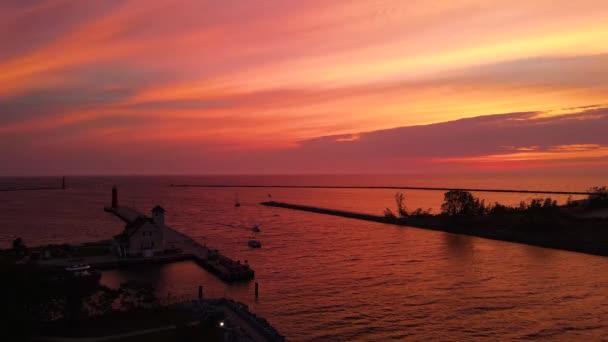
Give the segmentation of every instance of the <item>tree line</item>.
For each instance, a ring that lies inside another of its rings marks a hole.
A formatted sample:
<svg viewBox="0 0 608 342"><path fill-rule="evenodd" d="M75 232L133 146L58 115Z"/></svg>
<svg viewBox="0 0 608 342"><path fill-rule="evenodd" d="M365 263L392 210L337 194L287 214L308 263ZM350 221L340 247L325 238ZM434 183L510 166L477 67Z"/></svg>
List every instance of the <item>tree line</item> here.
<svg viewBox="0 0 608 342"><path fill-rule="evenodd" d="M538 214L556 212L559 208L557 201L549 197L543 198L537 198L526 201L522 201L516 206L510 206L498 203L498 202L486 204L484 200L474 196L471 192L462 190L452 190L445 192L440 215L450 217L461 217L490 216L503 215L511 213L517 213ZM414 210L408 210L405 204L405 196L402 192L395 193L396 213L389 208L385 208L384 215L387 219L397 220L413 217L432 217L431 209L426 209L418 208ZM589 195L585 200L576 202L569 200L567 206L579 205L587 209L608 208L608 189L605 186L589 188Z"/></svg>

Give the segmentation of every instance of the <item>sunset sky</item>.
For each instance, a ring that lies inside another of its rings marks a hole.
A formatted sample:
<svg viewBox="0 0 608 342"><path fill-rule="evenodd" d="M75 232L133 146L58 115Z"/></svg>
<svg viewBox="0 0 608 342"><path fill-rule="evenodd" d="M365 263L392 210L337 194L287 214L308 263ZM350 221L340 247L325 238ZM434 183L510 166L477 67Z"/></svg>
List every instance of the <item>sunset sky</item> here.
<svg viewBox="0 0 608 342"><path fill-rule="evenodd" d="M608 169L608 0L413 1L389 0L347 1L201 1L145 0L135 1L7 0L0 5L0 175L43 174L286 173L469 171L500 170Z"/></svg>

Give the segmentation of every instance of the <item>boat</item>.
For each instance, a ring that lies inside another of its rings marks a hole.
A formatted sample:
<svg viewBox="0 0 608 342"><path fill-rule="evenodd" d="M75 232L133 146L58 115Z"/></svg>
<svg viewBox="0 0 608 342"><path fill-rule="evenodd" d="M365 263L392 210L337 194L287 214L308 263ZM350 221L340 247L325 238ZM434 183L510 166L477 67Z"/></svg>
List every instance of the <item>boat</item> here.
<svg viewBox="0 0 608 342"><path fill-rule="evenodd" d="M234 206L236 207L240 207L241 205L239 200L238 195L236 197Z"/></svg>
<svg viewBox="0 0 608 342"><path fill-rule="evenodd" d="M251 231L255 232L259 232L261 231L259 227L259 225L255 224L257 225L254 225L251 229Z"/></svg>
<svg viewBox="0 0 608 342"><path fill-rule="evenodd" d="M254 248L261 248L261 242L258 240L252 239L248 241L248 246Z"/></svg>
<svg viewBox="0 0 608 342"><path fill-rule="evenodd" d="M76 265L71 265L64 268L65 270L66 271L76 276L86 277L94 275L95 273L97 273L92 270L90 265L86 264L74 264Z"/></svg>
<svg viewBox="0 0 608 342"><path fill-rule="evenodd" d="M77 265L72 265L65 267L65 269L66 271L75 272L88 270L92 267L90 265L86 264L75 264Z"/></svg>

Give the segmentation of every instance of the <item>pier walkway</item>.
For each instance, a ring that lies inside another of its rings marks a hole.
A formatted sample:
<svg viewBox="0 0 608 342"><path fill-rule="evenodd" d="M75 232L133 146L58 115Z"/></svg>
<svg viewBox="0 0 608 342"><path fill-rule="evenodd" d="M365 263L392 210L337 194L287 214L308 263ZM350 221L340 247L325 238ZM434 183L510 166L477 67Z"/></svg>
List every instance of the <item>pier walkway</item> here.
<svg viewBox="0 0 608 342"><path fill-rule="evenodd" d="M177 231L167 225L163 225L163 232L166 246L172 246L180 250L182 258L187 258L191 259L209 271L225 281L236 281L249 280L254 277L254 272L248 265L233 260L223 255L216 250L200 244L187 235ZM126 223L134 222L137 218L144 215L129 207L120 206L118 207L106 207L104 210L115 215ZM150 257L149 259L153 259L158 257Z"/></svg>
<svg viewBox="0 0 608 342"><path fill-rule="evenodd" d="M271 201L259 203L262 205L272 207L276 207L297 210L329 215L337 216L356 219L362 220L373 221L383 223L393 223L386 218L387 217L370 214L353 212L341 210L324 208L295 204L281 202Z"/></svg>

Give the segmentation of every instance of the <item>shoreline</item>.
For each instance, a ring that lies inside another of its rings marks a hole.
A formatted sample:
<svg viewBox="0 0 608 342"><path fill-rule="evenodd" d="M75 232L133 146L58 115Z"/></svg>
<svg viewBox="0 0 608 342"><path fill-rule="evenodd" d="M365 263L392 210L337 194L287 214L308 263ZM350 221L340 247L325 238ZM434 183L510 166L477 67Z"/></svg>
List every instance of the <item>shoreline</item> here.
<svg viewBox="0 0 608 342"><path fill-rule="evenodd" d="M272 201L259 203L265 206L296 210L381 223L405 227L411 227L479 237L494 240L525 244L538 247L549 248L606 257L608 253L608 230L607 219L595 219L580 220L583 224L571 230L557 229L553 231L523 231L509 227L507 223L498 220L494 217L485 217L463 218L456 220L441 216L419 217L411 217L399 220L394 220L378 215L352 212L348 211ZM596 221L600 222L594 225Z"/></svg>
<svg viewBox="0 0 608 342"><path fill-rule="evenodd" d="M229 185L227 184L170 184L169 187L182 188L187 188L192 187L197 188L276 188L299 189L370 189L393 190L411 190L434 191L442 191L459 190L471 192L506 193L542 194L567 195L575 195L586 196L590 193L586 191L568 191L546 190L512 189L492 189L470 188L429 187L401 186L355 186L323 185L264 185L242 184Z"/></svg>

